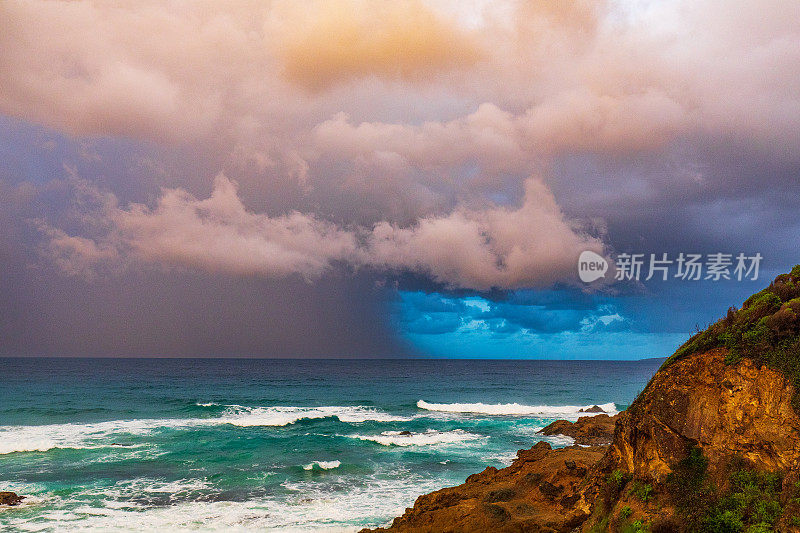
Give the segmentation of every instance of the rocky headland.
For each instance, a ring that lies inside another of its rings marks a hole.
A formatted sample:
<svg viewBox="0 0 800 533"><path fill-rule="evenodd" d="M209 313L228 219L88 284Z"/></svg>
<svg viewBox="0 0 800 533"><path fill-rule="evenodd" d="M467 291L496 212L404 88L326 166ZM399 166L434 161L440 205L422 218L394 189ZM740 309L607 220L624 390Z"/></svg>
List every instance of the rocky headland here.
<svg viewBox="0 0 800 533"><path fill-rule="evenodd" d="M550 436L561 435L571 437L575 444L581 445L600 446L607 446L611 444L614 433L615 424L617 417L612 417L607 414L599 414L594 416L588 416L580 417L577 422L571 422L564 420L558 420L544 428L539 432L545 436Z"/></svg>
<svg viewBox="0 0 800 533"><path fill-rule="evenodd" d="M518 453L517 458L507 469L489 468L468 478L464 484L423 495L387 529L402 532L518 532L731 533L800 532L800 322L800 265L745 301L741 309L731 308L725 317L692 337L669 358L627 410L613 418L603 414L583 417L576 422L557 421L541 431L543 435L566 435L575 439L575 445L555 450L544 441Z"/></svg>

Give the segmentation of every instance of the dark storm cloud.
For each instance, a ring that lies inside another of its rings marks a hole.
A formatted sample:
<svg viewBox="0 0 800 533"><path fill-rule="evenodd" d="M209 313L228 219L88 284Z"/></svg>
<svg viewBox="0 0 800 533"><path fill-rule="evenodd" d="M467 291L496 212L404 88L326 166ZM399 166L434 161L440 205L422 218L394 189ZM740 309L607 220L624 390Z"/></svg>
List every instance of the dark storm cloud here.
<svg viewBox="0 0 800 533"><path fill-rule="evenodd" d="M739 143L722 144L699 140L691 149L685 146L653 154L643 154L634 159L610 158L596 155L564 158L558 161L554 189L566 211L604 219L612 248L618 252L667 253L762 252L765 267L774 271L784 269L800 260L797 229L800 225L800 161L794 153L781 158L772 153Z"/></svg>
<svg viewBox="0 0 800 533"><path fill-rule="evenodd" d="M348 278L326 278L313 285L299 279L277 281L233 276L157 271L140 271L118 276L100 276L92 280L63 276L47 270L31 269L24 259L3 253L4 274L0 283L0 301L4 302L0 332L2 355L147 356L385 357L414 355L414 350L398 339L386 322L385 296L374 293L374 285L367 280Z"/></svg>
<svg viewBox="0 0 800 533"><path fill-rule="evenodd" d="M45 217L68 226L74 215L70 208L73 189L66 181L54 181L37 187L27 183L14 186L0 180L0 262L4 268L0 281L1 318L0 323L0 355L117 356L178 356L389 357L416 353L400 339L388 324L387 291L368 276L332 274L311 285L297 275L280 280L155 268L118 271L105 270L86 277L82 272L70 275L41 259L47 242L36 228L36 220Z"/></svg>

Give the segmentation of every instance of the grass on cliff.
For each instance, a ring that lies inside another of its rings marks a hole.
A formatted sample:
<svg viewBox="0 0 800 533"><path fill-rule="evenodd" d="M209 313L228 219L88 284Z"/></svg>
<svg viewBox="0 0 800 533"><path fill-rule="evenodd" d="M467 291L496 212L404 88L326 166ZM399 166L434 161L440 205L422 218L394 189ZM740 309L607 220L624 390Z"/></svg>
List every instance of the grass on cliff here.
<svg viewBox="0 0 800 533"><path fill-rule="evenodd" d="M792 405L800 413L800 265L796 265L789 273L780 275L766 288L747 299L739 310L732 306L725 317L693 336L685 343L664 363L665 367L680 359L693 354L724 347L729 350L728 363L734 363L746 357L781 372L796 387Z"/></svg>
<svg viewBox="0 0 800 533"><path fill-rule="evenodd" d="M699 448L693 448L687 457L675 469L668 479L677 508L689 530L701 533L765 533L774 531L777 522L783 511L781 503L782 479L780 474L749 469L743 461L731 465L728 487L724 492L720 492L708 479L706 474L707 462Z"/></svg>

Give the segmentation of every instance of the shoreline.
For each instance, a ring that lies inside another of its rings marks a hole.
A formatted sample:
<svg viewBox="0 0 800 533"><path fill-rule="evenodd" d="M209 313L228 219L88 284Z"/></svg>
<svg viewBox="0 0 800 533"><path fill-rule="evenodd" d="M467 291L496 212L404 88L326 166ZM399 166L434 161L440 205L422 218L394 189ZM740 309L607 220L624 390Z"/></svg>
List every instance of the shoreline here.
<svg viewBox="0 0 800 533"><path fill-rule="evenodd" d="M612 441L616 421L620 415L611 416L601 413L580 417L577 421L557 420L538 432L543 436L562 436L574 439L573 445L555 449L546 441L539 441L529 449L518 450L516 459L506 468L488 467L481 472L468 476L464 483L419 496L413 505L387 527L365 528L359 533L441 531L452 530L457 523L457 530L470 531L557 531L574 528L584 522L591 512L591 504L582 493L587 474L605 455ZM571 510L565 515L564 508Z"/></svg>

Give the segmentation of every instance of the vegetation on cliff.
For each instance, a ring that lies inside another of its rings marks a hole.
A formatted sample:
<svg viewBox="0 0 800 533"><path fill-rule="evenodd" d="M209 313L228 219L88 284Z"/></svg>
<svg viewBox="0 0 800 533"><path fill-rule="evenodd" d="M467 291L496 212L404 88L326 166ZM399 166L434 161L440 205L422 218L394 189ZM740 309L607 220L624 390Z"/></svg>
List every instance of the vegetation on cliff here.
<svg viewBox="0 0 800 533"><path fill-rule="evenodd" d="M707 474L708 463L700 448L693 448L688 456L677 465L667 481L666 486L677 506L678 515L686 529L703 533L732 533L745 531L749 533L764 533L773 531L784 509L782 503L783 473L756 470L740 458L731 460L727 482L722 485L722 490Z"/></svg>
<svg viewBox="0 0 800 533"><path fill-rule="evenodd" d="M665 367L689 355L705 352L715 348L728 348L728 361L734 363L745 357L779 371L795 386L794 407L800 412L800 265L796 265L789 273L780 275L766 288L748 298L738 310L734 307L730 307L726 316L689 339L665 363Z"/></svg>

